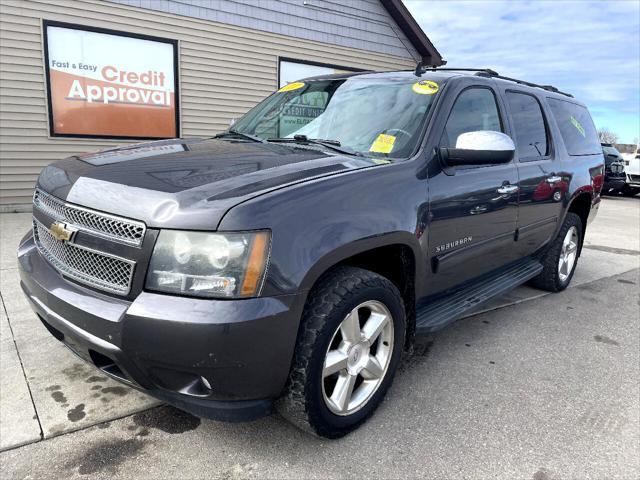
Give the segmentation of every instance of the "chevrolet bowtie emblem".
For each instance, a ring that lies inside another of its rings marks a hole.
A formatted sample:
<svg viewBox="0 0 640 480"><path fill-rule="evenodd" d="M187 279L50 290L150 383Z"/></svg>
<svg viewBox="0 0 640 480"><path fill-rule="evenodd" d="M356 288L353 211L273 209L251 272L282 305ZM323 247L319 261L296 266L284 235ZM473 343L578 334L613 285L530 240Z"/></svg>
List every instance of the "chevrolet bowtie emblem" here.
<svg viewBox="0 0 640 480"><path fill-rule="evenodd" d="M61 223L55 223L51 224L50 230L51 234L59 241L69 241L74 233L73 230L67 229L65 225Z"/></svg>

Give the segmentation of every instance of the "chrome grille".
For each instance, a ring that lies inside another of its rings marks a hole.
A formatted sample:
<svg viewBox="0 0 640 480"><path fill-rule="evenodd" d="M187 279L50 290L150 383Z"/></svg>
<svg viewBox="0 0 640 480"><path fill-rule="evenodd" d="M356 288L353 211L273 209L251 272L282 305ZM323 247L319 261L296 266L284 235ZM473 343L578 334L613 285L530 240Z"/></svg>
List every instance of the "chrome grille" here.
<svg viewBox="0 0 640 480"><path fill-rule="evenodd" d="M115 256L77 245L71 242L65 242L59 241L53 237L48 228L33 218L33 229L36 245L39 251L60 273L85 284L107 291L124 295L129 293L135 265L134 261Z"/></svg>
<svg viewBox="0 0 640 480"><path fill-rule="evenodd" d="M33 199L34 207L59 221L65 222L77 229L87 231L99 237L134 246L140 247L144 238L146 228L144 223L92 210L64 202L36 188Z"/></svg>
<svg viewBox="0 0 640 480"><path fill-rule="evenodd" d="M612 173L620 173L624 172L624 165L620 163L613 163L610 165L610 169Z"/></svg>

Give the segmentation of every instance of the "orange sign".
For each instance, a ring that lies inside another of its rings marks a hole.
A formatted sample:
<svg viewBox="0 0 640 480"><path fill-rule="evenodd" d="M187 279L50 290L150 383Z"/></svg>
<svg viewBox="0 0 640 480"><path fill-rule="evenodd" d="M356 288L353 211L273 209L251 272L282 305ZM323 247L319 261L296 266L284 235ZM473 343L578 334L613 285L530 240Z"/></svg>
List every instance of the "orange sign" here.
<svg viewBox="0 0 640 480"><path fill-rule="evenodd" d="M177 81L175 77L176 51L175 42L169 40L142 38L115 33L90 30L49 22L45 24L47 34L47 62L51 126L52 135L133 138L170 138L178 136L177 97L176 93Z"/></svg>

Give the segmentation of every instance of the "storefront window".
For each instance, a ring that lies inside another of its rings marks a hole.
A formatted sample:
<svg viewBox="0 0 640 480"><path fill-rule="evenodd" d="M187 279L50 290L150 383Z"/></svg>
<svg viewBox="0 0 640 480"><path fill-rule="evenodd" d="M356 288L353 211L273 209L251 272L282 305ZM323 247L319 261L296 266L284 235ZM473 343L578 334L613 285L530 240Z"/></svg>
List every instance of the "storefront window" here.
<svg viewBox="0 0 640 480"><path fill-rule="evenodd" d="M45 57L50 118L50 131L52 136L150 139L179 137L177 59L177 41L55 22L45 21Z"/></svg>
<svg viewBox="0 0 640 480"><path fill-rule="evenodd" d="M314 76L335 74L340 73L347 73L360 71L361 70L347 67L325 65L292 60L280 59L279 64L279 84L278 88L301 79Z"/></svg>

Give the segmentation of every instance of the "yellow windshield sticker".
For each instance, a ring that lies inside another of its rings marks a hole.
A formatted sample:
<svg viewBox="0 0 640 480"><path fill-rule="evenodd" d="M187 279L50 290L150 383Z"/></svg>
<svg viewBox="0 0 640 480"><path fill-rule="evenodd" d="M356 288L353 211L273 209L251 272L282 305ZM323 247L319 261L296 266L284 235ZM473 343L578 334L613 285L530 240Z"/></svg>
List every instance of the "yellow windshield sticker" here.
<svg viewBox="0 0 640 480"><path fill-rule="evenodd" d="M570 120L572 124L578 131L582 136L586 138L586 132L584 128L580 123L575 117L571 116Z"/></svg>
<svg viewBox="0 0 640 480"><path fill-rule="evenodd" d="M382 153L389 154L393 149L396 138L394 135L380 134L378 136L372 144L369 150L371 152Z"/></svg>
<svg viewBox="0 0 640 480"><path fill-rule="evenodd" d="M415 93L422 94L431 95L437 93L439 89L439 85L435 82L427 80L423 80L417 82L412 85L412 89Z"/></svg>
<svg viewBox="0 0 640 480"><path fill-rule="evenodd" d="M295 82L286 85L279 89L278 92L286 92L296 90L301 88L304 87L305 83L303 82Z"/></svg>

